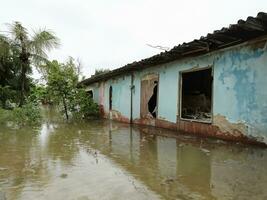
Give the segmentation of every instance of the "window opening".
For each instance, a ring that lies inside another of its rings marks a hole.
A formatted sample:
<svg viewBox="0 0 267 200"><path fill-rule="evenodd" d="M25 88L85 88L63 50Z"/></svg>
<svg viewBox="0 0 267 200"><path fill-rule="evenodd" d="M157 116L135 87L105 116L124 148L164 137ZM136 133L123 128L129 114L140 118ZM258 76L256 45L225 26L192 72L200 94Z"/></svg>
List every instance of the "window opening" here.
<svg viewBox="0 0 267 200"><path fill-rule="evenodd" d="M192 72L186 72L182 73L182 86L181 109L181 117L184 119L190 119L208 122L212 121L211 120L211 110L212 88L212 72L211 68Z"/></svg>

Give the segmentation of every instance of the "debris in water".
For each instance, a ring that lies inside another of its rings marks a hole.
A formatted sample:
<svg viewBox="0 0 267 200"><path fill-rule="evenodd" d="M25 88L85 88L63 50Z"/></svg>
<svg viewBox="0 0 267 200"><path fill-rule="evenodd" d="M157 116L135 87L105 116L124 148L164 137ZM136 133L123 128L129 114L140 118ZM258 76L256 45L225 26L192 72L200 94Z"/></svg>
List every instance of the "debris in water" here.
<svg viewBox="0 0 267 200"><path fill-rule="evenodd" d="M161 185L164 185L173 183L175 180L174 178L168 178L164 179L161 183Z"/></svg>
<svg viewBox="0 0 267 200"><path fill-rule="evenodd" d="M141 141L141 142L145 142L146 140L146 138L144 136Z"/></svg>
<svg viewBox="0 0 267 200"><path fill-rule="evenodd" d="M61 178L67 178L68 174L63 173L63 174L60 175Z"/></svg>
<svg viewBox="0 0 267 200"><path fill-rule="evenodd" d="M210 151L206 149L202 148L200 148L200 150L207 154L210 154Z"/></svg>
<svg viewBox="0 0 267 200"><path fill-rule="evenodd" d="M180 142L179 147L183 147L184 145L185 144L181 143Z"/></svg>

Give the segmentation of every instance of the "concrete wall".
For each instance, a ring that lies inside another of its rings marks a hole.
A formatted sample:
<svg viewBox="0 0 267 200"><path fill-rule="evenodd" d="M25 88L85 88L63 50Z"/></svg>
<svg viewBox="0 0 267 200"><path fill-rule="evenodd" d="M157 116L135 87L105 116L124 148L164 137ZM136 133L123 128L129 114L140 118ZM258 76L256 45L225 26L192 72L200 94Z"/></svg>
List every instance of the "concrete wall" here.
<svg viewBox="0 0 267 200"><path fill-rule="evenodd" d="M178 129L197 133L198 129L204 130L202 135L207 135L229 139L231 138L254 140L267 143L267 89L265 88L267 83L267 50L266 39L263 38L256 41L252 41L244 44L211 53L201 56L188 58L138 71L133 73L134 78L133 83L134 87L133 92L133 120L137 123L143 123L140 120L140 104L141 88L140 86L142 77L150 73L154 73L159 74L158 115L157 119L152 123L148 124L157 126L158 122L157 121L169 123L174 127L178 126ZM186 70L191 70L205 68L209 66L213 67L213 93L212 104L213 112L211 124L200 127L199 123L187 122L180 121L179 112L179 73ZM94 83L95 91L94 95L95 101L102 105L106 114L105 116L127 122L130 120L130 115L131 75L129 74L99 83L97 87ZM113 108L112 114L109 114L109 88L112 84L113 90ZM194 124L190 130L188 125ZM96 93L100 97L95 97Z"/></svg>
<svg viewBox="0 0 267 200"><path fill-rule="evenodd" d="M267 142L266 138L267 134L267 91L266 87L267 79L267 58L266 43L259 43L243 47L236 48L229 51L223 52L217 55L214 60L214 117L214 123L220 126L221 120L224 117L230 122L240 127L246 134L259 139L265 137L265 142Z"/></svg>

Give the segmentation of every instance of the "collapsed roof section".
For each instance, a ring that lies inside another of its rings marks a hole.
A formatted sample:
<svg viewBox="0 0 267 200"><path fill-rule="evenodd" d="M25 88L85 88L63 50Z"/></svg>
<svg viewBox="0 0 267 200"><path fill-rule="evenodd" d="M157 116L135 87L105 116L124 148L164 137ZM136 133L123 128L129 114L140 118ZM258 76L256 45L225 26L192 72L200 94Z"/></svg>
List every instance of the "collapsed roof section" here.
<svg viewBox="0 0 267 200"><path fill-rule="evenodd" d="M106 73L94 76L90 78L84 80L79 83L81 85L86 85L103 80L107 80L108 79L119 75L146 68L173 61L187 57L200 55L220 49L243 43L249 40L262 36L267 35L267 13L261 12L255 17L248 17L247 20L239 20L237 24L233 24L226 28L222 28L221 30L217 30L212 33L207 34L207 36L196 39L190 42L181 44L169 50L137 62L134 62Z"/></svg>

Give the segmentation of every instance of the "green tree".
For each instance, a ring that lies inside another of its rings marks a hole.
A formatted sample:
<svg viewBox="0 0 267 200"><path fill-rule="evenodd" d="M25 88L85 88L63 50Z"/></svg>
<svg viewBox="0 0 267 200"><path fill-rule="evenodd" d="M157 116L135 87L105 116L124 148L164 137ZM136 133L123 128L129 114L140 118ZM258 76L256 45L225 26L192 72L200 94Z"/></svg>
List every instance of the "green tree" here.
<svg viewBox="0 0 267 200"><path fill-rule="evenodd" d="M75 118L79 119L83 118L84 119L88 119L91 117L99 117L99 108L98 104L94 103L94 102L91 96L89 96L87 92L82 88L78 88L80 89L76 89L75 95L73 99L73 101L71 101L71 107L70 109L72 113L73 113Z"/></svg>
<svg viewBox="0 0 267 200"><path fill-rule="evenodd" d="M98 104L94 103L92 98L87 94L83 88L77 88L78 83L78 79L80 70L79 69L79 65L76 65L73 58L69 58L69 60L65 63L60 63L56 61L49 62L45 68L47 69L47 88L48 92L53 98L53 102L63 106L63 109L66 119L69 119L70 113L73 117L80 118L87 118L91 116L98 116L99 111Z"/></svg>
<svg viewBox="0 0 267 200"><path fill-rule="evenodd" d="M47 63L47 67L48 71L47 80L48 90L51 92L55 102L62 103L64 110L65 116L68 120L69 116L69 106L76 91L75 91L78 81L78 73L73 60L71 57L66 64L62 64L57 62L58 61L54 61Z"/></svg>
<svg viewBox="0 0 267 200"><path fill-rule="evenodd" d="M92 76L94 76L107 73L110 72L110 69L104 69L100 68L102 69L96 69L94 75Z"/></svg>
<svg viewBox="0 0 267 200"><path fill-rule="evenodd" d="M46 85L40 84L33 84L30 89L30 94L28 98L30 102L33 102L37 104L39 103L46 104L51 104L51 97L48 91L48 89Z"/></svg>
<svg viewBox="0 0 267 200"><path fill-rule="evenodd" d="M14 100L15 94L16 96L16 91L9 88L11 87L7 85L5 86L1 86L0 84L0 98L1 104L0 102L1 107L5 109L8 108L7 105L7 101L10 100Z"/></svg>
<svg viewBox="0 0 267 200"><path fill-rule="evenodd" d="M15 100L17 96L17 92L16 91L18 88L18 82L19 72L18 74L19 69L18 64L19 66L19 61L18 50L16 46L11 45L11 44L6 36L0 35L0 99L2 103L2 107L6 107L6 101L11 99Z"/></svg>
<svg viewBox="0 0 267 200"><path fill-rule="evenodd" d="M19 65L19 72L20 94L20 106L22 106L25 100L27 84L27 76L32 70L32 65L35 65L37 68L42 62L46 61L47 56L46 52L51 50L59 46L59 39L55 36L53 32L44 29L40 29L34 32L32 36L29 34L27 29L19 22L15 22L9 25L9 37L8 39L11 45L11 46L15 46L18 54L18 58L20 62Z"/></svg>

